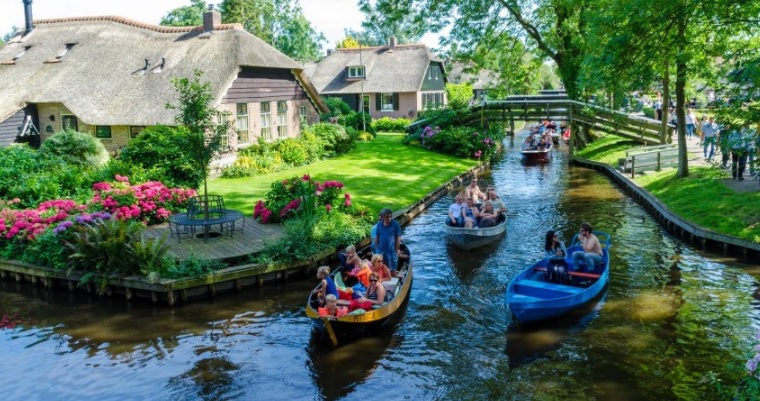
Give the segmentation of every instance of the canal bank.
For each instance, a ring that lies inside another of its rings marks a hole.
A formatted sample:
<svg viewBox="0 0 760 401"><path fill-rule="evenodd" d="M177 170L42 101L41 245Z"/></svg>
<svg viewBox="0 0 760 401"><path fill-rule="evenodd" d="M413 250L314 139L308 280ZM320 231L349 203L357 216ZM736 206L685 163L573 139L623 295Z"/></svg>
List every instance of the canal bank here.
<svg viewBox="0 0 760 401"><path fill-rule="evenodd" d="M113 275L108 277L102 288L98 288L95 283L91 282L80 286L82 275L76 271L69 272L10 260L0 260L0 280L12 280L18 282L26 282L52 290L84 291L116 299L120 298L128 301L139 300L170 306L209 298L225 292L239 292L249 287L260 287L269 282L287 279L292 276L305 277L309 275L319 266L332 263L338 249L324 249L308 259L288 263L242 264L221 269L205 276L183 279L149 279L144 276L123 276ZM435 202L466 183L474 176L480 174L488 168L488 164L480 163L439 186L406 209L396 211L393 216L401 225L405 225ZM355 245L359 247L369 244L369 236ZM163 230L168 232L168 226Z"/></svg>
<svg viewBox="0 0 760 401"><path fill-rule="evenodd" d="M686 220L674 213L660 200L620 171L608 164L576 157L571 159L570 163L582 167L593 169L602 173L626 192L626 194L643 206L654 220L661 224L665 230L694 246L704 251L719 253L724 256L733 256L741 258L745 263L760 264L760 244L713 231Z"/></svg>

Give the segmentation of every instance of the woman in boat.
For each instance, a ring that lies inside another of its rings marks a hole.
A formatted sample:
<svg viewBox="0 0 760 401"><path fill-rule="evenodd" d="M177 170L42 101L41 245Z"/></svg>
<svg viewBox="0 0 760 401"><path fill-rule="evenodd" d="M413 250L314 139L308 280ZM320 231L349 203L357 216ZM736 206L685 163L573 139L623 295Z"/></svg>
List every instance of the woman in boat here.
<svg viewBox="0 0 760 401"><path fill-rule="evenodd" d="M357 309L364 309L367 311L371 311L373 306L382 306L385 299L386 291L382 283L380 282L377 274L372 272L369 279L370 285L367 287L366 294L352 301L348 310L353 311Z"/></svg>
<svg viewBox="0 0 760 401"><path fill-rule="evenodd" d="M477 224L479 213L478 208L474 204L473 199L467 199L465 209L463 210L464 214L465 228L473 228Z"/></svg>
<svg viewBox="0 0 760 401"><path fill-rule="evenodd" d="M522 151L526 151L535 150L535 145L533 139L533 134L531 134L527 136L525 141L522 145Z"/></svg>
<svg viewBox="0 0 760 401"><path fill-rule="evenodd" d="M542 151L543 151L547 150L549 146L547 142L545 137L541 137L541 138L537 147L537 150Z"/></svg>
<svg viewBox="0 0 760 401"><path fill-rule="evenodd" d="M494 210L493 203L489 200L484 203L483 210L479 214L478 223L478 227L483 228L496 226L498 215Z"/></svg>
<svg viewBox="0 0 760 401"><path fill-rule="evenodd" d="M377 275L380 281L389 281L391 278L391 274L388 266L383 263L383 254L373 254L371 261L371 272Z"/></svg>
<svg viewBox="0 0 760 401"><path fill-rule="evenodd" d="M550 281L561 281L567 272L567 264L565 260L565 257L567 253L564 243L561 241L557 232L553 230L550 230L546 232L544 249L545 256L548 260L547 265L547 279Z"/></svg>
<svg viewBox="0 0 760 401"><path fill-rule="evenodd" d="M311 294L316 294L317 298L317 304L321 306L325 303L326 296L331 294L338 298L338 292L337 287L333 279L330 275L330 268L327 266L320 266L317 271L317 278L321 280L320 286L315 289Z"/></svg>
<svg viewBox="0 0 760 401"><path fill-rule="evenodd" d="M487 191L488 199L494 208L496 213L507 213L507 208L503 201L500 198L493 187L489 187L491 188Z"/></svg>

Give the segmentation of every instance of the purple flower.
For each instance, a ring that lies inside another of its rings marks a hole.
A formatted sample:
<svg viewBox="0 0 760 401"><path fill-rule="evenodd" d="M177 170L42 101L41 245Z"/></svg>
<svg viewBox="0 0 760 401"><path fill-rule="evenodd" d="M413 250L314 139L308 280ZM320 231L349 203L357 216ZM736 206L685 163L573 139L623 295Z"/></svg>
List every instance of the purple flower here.
<svg viewBox="0 0 760 401"><path fill-rule="evenodd" d="M67 228L72 226L73 224L72 222L67 220L59 224L53 231L54 234L57 235L66 230Z"/></svg>

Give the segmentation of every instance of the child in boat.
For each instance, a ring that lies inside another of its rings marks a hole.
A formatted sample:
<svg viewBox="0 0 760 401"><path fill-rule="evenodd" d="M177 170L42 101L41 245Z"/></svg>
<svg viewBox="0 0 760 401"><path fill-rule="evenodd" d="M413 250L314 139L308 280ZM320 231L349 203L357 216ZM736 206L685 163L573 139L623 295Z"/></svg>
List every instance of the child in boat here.
<svg viewBox="0 0 760 401"><path fill-rule="evenodd" d="M337 307L337 299L333 294L328 294L325 298L326 303L325 307L318 308L318 313L320 317L336 318L338 317L345 316L348 312L346 307Z"/></svg>
<svg viewBox="0 0 760 401"><path fill-rule="evenodd" d="M316 295L317 304L321 306L325 304L325 300L327 295L332 295L337 298L338 296L338 292L337 287L333 279L330 275L330 268L327 266L320 266L317 271L317 278L321 280L320 286L313 290L311 295Z"/></svg>

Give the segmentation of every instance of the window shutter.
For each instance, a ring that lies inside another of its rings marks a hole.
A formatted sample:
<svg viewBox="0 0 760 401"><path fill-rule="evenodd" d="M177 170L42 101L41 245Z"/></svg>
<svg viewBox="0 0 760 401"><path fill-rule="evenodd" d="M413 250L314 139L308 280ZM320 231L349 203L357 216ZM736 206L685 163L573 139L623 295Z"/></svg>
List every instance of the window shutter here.
<svg viewBox="0 0 760 401"><path fill-rule="evenodd" d="M394 111L398 111L399 109L399 95L398 93L394 93L393 96L393 107Z"/></svg>
<svg viewBox="0 0 760 401"><path fill-rule="evenodd" d="M376 109L377 111L381 110L381 104L382 98L380 93L377 93L376 96Z"/></svg>

